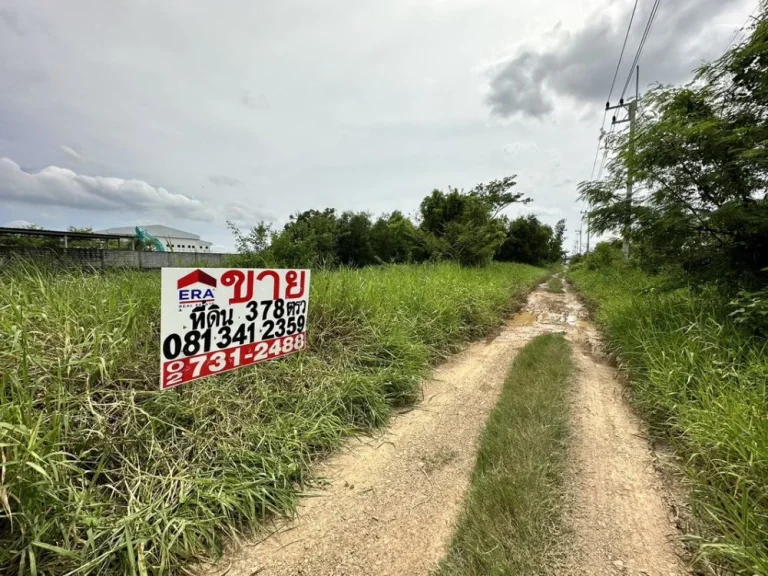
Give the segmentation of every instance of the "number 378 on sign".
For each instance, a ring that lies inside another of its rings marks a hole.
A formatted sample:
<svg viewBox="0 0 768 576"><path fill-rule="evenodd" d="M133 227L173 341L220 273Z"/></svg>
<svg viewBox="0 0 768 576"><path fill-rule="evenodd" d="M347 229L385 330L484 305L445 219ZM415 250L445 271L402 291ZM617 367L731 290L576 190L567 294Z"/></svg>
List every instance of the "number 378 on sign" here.
<svg viewBox="0 0 768 576"><path fill-rule="evenodd" d="M161 388L166 389L197 379L277 358L305 349L310 275L309 270L215 269L163 268L162 273L161 318Z"/></svg>

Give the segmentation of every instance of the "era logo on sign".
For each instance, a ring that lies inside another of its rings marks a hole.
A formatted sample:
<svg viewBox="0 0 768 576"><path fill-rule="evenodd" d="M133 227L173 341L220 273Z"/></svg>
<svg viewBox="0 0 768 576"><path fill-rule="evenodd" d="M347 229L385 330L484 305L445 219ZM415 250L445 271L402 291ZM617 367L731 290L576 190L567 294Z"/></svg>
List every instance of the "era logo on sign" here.
<svg viewBox="0 0 768 576"><path fill-rule="evenodd" d="M217 285L217 280L201 270L197 269L181 278L177 282L178 300L180 304L196 304L214 300L215 296L213 290ZM203 288L194 287L193 289L189 287L197 284L203 286Z"/></svg>

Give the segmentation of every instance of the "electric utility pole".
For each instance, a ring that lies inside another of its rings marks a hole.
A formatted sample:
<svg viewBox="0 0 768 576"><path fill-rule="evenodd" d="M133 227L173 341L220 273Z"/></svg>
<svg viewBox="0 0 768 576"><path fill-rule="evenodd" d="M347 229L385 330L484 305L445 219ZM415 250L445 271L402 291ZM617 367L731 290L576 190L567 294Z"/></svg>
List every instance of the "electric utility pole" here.
<svg viewBox="0 0 768 576"><path fill-rule="evenodd" d="M586 218L586 253L589 253L590 249L590 210L581 210L582 219Z"/></svg>
<svg viewBox="0 0 768 576"><path fill-rule="evenodd" d="M613 115L612 124L619 124L629 122L629 149L630 163L634 157L635 149L634 137L635 133L637 106L639 98L639 64L636 69L636 97L627 106L621 98L619 105L611 107L608 103L605 110L611 110L628 108L628 118L623 120L616 120L616 116ZM623 242L622 251L626 261L629 257L629 237L631 229L631 208L633 189L633 178L631 166L627 166L626 206L627 211L623 236Z"/></svg>
<svg viewBox="0 0 768 576"><path fill-rule="evenodd" d="M580 255L582 252L582 228L581 225L578 231L579 232L578 247L578 251Z"/></svg>

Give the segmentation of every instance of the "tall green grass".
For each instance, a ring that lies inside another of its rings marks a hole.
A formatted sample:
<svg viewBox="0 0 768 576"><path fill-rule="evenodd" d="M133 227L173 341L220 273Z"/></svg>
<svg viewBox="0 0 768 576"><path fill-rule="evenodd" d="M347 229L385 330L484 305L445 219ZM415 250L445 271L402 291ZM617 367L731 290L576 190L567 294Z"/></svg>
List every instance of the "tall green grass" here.
<svg viewBox="0 0 768 576"><path fill-rule="evenodd" d="M571 271L570 277L593 309L612 349L617 355L631 380L634 399L648 417L653 432L668 438L682 457L690 486L693 510L699 519L698 534L693 540L701 560L747 575L768 575L768 346L765 340L749 334L729 320L723 302L715 292L664 289L664 277L652 277L632 268L616 267L592 271L582 268Z"/></svg>
<svg viewBox="0 0 768 576"><path fill-rule="evenodd" d="M563 335L548 334L537 337L524 348L514 360L499 400L491 414L483 434L466 501L447 555L439 567L438 576L529 576L554 574L559 552L557 543L562 540L561 512L564 492L563 481L567 457L568 410L566 401L568 384L572 371L571 349Z"/></svg>
<svg viewBox="0 0 768 576"><path fill-rule="evenodd" d="M129 271L94 273L40 267L18 261L0 270L0 472L0 574L20 574L168 574L200 556L217 555L227 537L258 524L268 515L290 511L315 459L337 446L344 436L383 424L395 405L412 401L428 366L471 339L486 334L544 274L542 269L518 265L496 265L482 269L463 269L451 265L387 267L313 274L309 318L309 352L185 385L176 391L158 391L160 274Z"/></svg>

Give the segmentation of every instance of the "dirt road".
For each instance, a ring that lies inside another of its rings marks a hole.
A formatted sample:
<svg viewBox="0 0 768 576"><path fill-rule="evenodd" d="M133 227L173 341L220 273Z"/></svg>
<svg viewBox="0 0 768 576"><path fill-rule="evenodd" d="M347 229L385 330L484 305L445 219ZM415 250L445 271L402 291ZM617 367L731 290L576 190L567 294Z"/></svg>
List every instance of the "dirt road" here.
<svg viewBox="0 0 768 576"><path fill-rule="evenodd" d="M541 288L530 296L524 309L492 341L476 343L435 371L432 379L423 383L423 401L408 412L395 417L383 436L351 442L345 451L329 459L318 471L329 483L302 500L296 521L279 523L261 537L222 559L208 574L233 576L302 575L427 575L434 569L446 550L473 465L478 438L501 389L507 369L516 352L539 333L563 331L574 344L576 372L571 402L572 424L569 508L566 514L572 533L567 566L553 569L553 573L575 575L624 574L654 576L681 575L685 573L676 555L673 526L667 519L661 488L641 426L627 405L612 367L594 357L598 334L586 320L586 312L573 294L551 294Z"/></svg>

